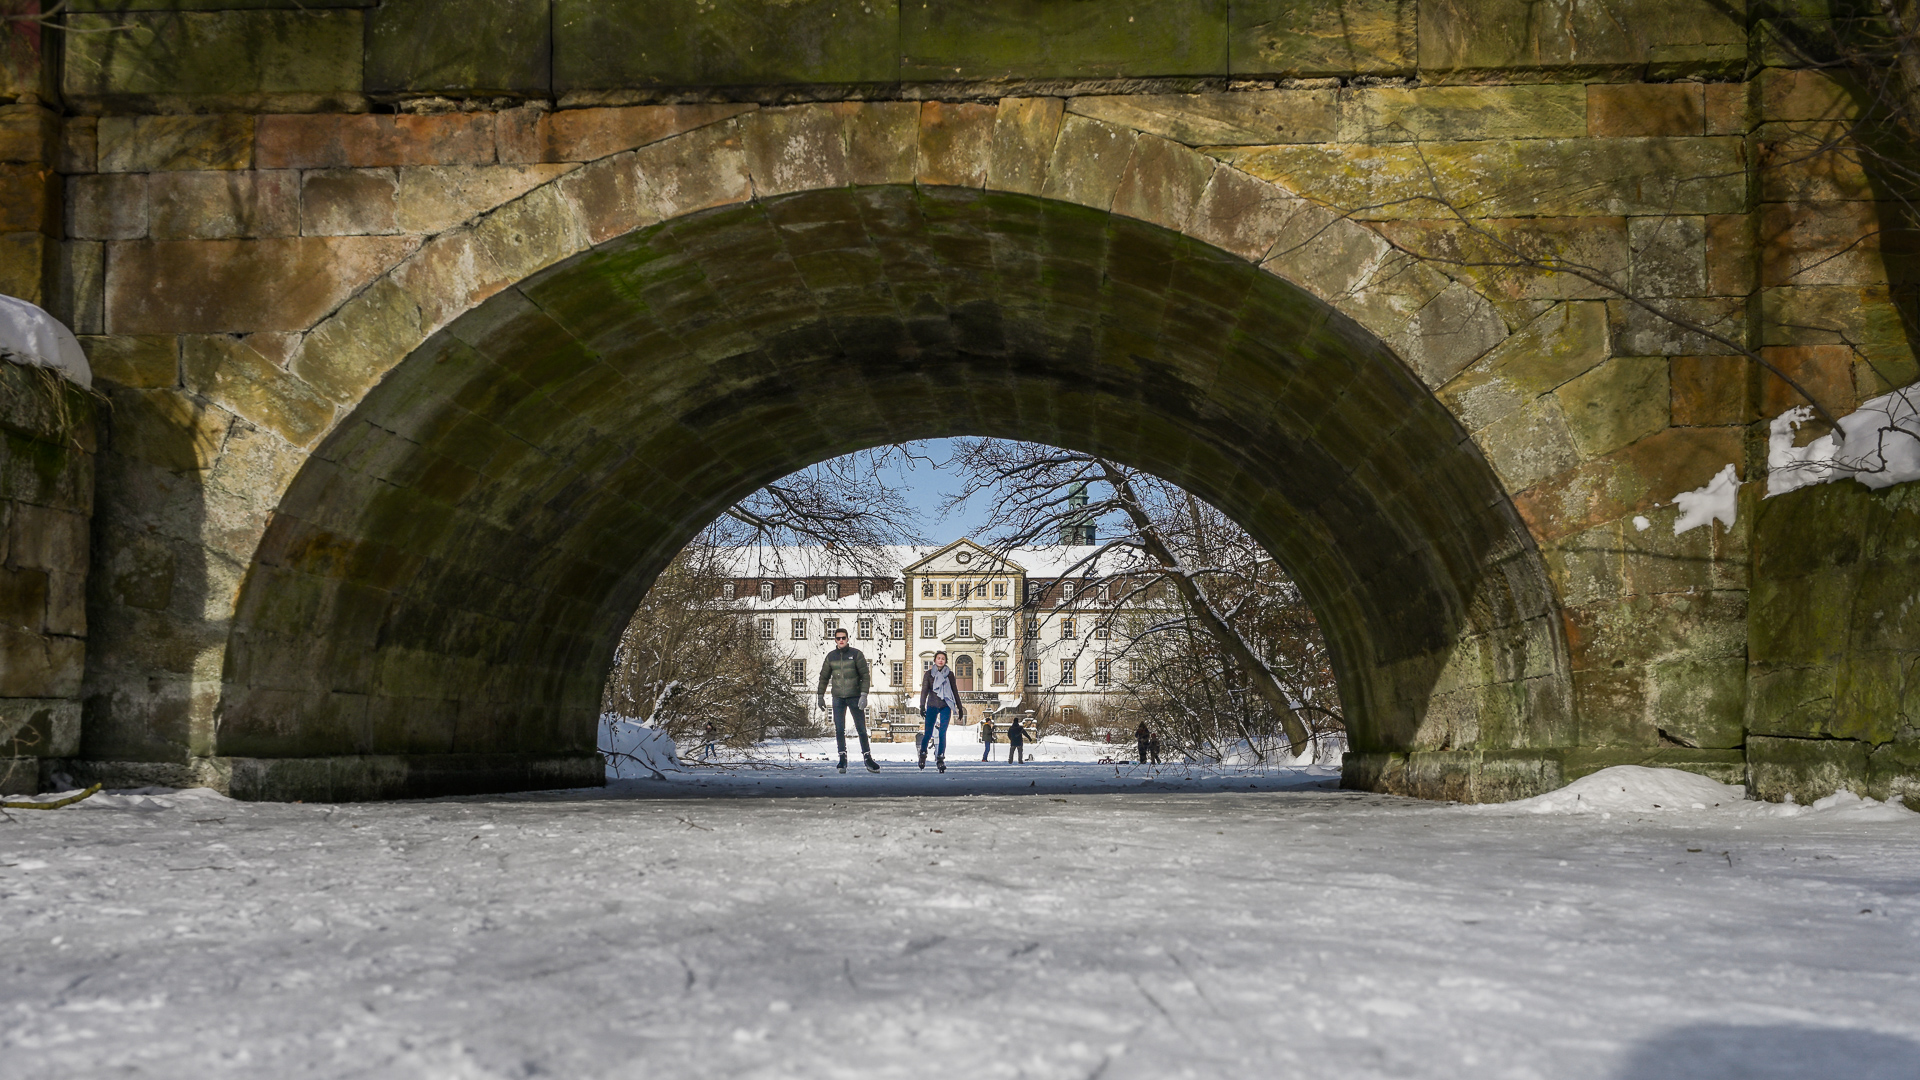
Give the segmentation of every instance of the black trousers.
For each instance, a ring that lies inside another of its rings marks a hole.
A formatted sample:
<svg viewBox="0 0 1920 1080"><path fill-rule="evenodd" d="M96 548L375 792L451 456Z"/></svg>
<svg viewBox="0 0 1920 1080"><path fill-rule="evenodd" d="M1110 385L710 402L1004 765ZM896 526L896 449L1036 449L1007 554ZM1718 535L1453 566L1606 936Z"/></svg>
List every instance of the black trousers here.
<svg viewBox="0 0 1920 1080"><path fill-rule="evenodd" d="M1008 762L1011 763L1018 760L1024 763L1024 753L1023 742L1016 740L1010 740L1009 745L1009 753Z"/></svg>
<svg viewBox="0 0 1920 1080"><path fill-rule="evenodd" d="M851 712L863 756L871 756L869 738L864 718L864 712L860 707L858 698L843 698L835 696L832 700L836 739L839 754L844 757L847 753L845 722L847 713Z"/></svg>

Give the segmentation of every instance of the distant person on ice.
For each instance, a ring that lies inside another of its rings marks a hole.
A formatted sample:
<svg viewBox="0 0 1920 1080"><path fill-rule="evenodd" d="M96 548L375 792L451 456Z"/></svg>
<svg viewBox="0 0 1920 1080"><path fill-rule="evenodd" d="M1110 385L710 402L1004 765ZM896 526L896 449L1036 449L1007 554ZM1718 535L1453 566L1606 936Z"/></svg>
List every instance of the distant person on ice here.
<svg viewBox="0 0 1920 1080"><path fill-rule="evenodd" d="M1025 763L1023 744L1027 733L1022 724L1020 717L1015 716L1006 732L1009 745L1008 763L1013 763L1017 758L1021 763Z"/></svg>
<svg viewBox="0 0 1920 1080"><path fill-rule="evenodd" d="M983 753L982 762L990 761L996 730L995 725L990 716L982 721L980 736L985 748Z"/></svg>
<svg viewBox="0 0 1920 1080"><path fill-rule="evenodd" d="M706 723L703 733L703 744L702 752L705 759L711 759L717 753L717 733L715 724L711 720Z"/></svg>
<svg viewBox="0 0 1920 1080"><path fill-rule="evenodd" d="M817 708L826 708L824 697L830 685L832 689L832 709L839 755L838 770L843 774L847 767L847 751L845 731L845 718L848 711L852 712L866 768L871 772L878 773L879 767L872 757L865 720L866 699L870 684L869 665L863 653L849 646L847 630L839 629L834 634L836 648L829 652L822 664L817 689Z"/></svg>
<svg viewBox="0 0 1920 1080"><path fill-rule="evenodd" d="M1141 764L1147 764L1152 734L1146 722L1142 719L1134 734L1137 745L1137 761Z"/></svg>
<svg viewBox="0 0 1920 1080"><path fill-rule="evenodd" d="M937 723L938 736L936 763L938 771L944 773L945 769L944 759L948 725L951 719L965 720L964 706L959 702L952 670L947 665L947 654L943 650L935 653L931 666L924 671L920 703L925 719L925 727L919 742L918 764L921 769L925 768L930 744L934 738Z"/></svg>
<svg viewBox="0 0 1920 1080"><path fill-rule="evenodd" d="M1147 750L1153 764L1157 765L1161 764L1162 745L1160 735L1156 732L1150 732L1148 737Z"/></svg>

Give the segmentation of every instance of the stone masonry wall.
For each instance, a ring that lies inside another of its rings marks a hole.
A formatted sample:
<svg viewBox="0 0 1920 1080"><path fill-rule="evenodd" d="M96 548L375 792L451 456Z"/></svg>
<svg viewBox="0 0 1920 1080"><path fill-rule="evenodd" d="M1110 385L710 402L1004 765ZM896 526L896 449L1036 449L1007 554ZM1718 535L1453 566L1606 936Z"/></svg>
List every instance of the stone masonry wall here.
<svg viewBox="0 0 1920 1080"><path fill-rule="evenodd" d="M1534 6L1435 0L1101 5L1101 17L1010 26L986 4L943 4L935 17L881 4L842 24L835 5L799 5L768 21L723 2L677 18L717 28L660 51L615 46L631 17L618 3L467 4L466 38L413 1L328 8L305 20L274 10L85 15L152 23L139 49L79 35L63 69L65 122L26 96L0 111L0 180L21 197L0 238L19 247L10 289L40 288L82 334L115 407L96 566L89 757L181 763L213 753L224 622L278 491L382 367L345 374L316 358L392 352L379 320L345 316L396 295L445 297L432 325L564 252L512 222L542 223L629 157L644 176L701 175L682 133L726 131L753 161L748 196L820 183L765 156L830 122L854 133L912 126L913 181L1035 192L1187 228L1323 296L1396 348L1472 434L1547 553L1572 659L1577 728L1550 784L1617 761L1667 762L1754 781L1765 792L1811 789L1770 768L1802 739L1881 792L1912 782L1915 734L1903 716L1904 675L1867 692L1816 689L1906 667L1919 644L1853 602L1863 589L1907 584L1901 494L1820 489L1760 500L1766 419L1800 402L1796 392L1737 354L1750 345L1837 413L1920 374L1899 302L1913 275L1913 237L1883 228L1874 186L1831 135L1856 106L1849 86L1767 48L1768 11L1736 20L1707 5L1561 3L1533 33ZM1387 788L1432 793L1472 750L1437 732L1431 743L1357 764ZM1744 481L1739 523L1673 535L1674 500L1732 462ZM1198 221L1197 200L1245 180L1261 183L1232 219ZM754 104L809 96L931 98L779 108ZM1177 19L1178 36L1139 34L1120 19ZM1019 172L1025 159L1056 163L1050 181ZM1791 620L1789 612L1842 610L1841 621ZM1694 334L1649 306L1714 331Z"/></svg>
<svg viewBox="0 0 1920 1080"><path fill-rule="evenodd" d="M92 400L66 382L43 371L0 361L0 793L41 791L43 759L68 758L78 753L86 637L85 586L89 556L88 530L93 493Z"/></svg>

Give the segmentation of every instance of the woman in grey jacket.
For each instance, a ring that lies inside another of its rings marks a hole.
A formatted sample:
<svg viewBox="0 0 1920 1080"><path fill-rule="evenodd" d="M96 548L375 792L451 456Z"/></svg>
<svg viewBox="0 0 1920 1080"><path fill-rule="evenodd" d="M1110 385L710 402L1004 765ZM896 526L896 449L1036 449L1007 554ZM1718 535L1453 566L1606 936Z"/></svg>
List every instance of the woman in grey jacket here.
<svg viewBox="0 0 1920 1080"><path fill-rule="evenodd" d="M932 663L924 672L920 703L925 719L925 726L919 742L919 767L924 770L930 744L933 740L937 722L938 738L936 761L938 771L945 772L944 761L948 723L953 718L964 718L964 707L961 703L952 670L947 666L947 655L943 650L935 653Z"/></svg>

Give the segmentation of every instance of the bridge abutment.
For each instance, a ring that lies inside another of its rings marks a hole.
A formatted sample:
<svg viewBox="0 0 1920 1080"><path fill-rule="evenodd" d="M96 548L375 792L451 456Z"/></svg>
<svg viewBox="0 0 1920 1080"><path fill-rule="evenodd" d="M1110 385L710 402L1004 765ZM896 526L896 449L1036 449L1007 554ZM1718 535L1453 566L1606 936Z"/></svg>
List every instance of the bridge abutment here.
<svg viewBox="0 0 1920 1080"><path fill-rule="evenodd" d="M313 56L364 47L359 74L318 63L253 83L161 50L76 66L108 36L81 37L61 90L6 107L13 155L40 163L3 179L34 210L0 289L53 303L82 335L113 407L100 471L82 760L267 797L359 797L520 786L584 769L582 724L445 696L534 627L602 617L572 593L466 626L462 660L438 614L395 600L402 577L444 570L406 542L344 541L335 517L291 540L272 531L295 485L377 481L406 496L378 515L382 529L432 535L510 471L496 447L415 459L360 432L408 430L448 387L395 383L403 363L465 317L461 348L487 353L503 297L571 260L602 261L633 236L730 207L771 218L812 304L865 317L851 260L927 235L961 283L986 282L1013 249L1011 226L941 218L973 204L1039 222L1021 198L1100 214L1033 258L1082 259L1072 244L1133 242L1137 222L1289 283L1391 350L1439 421L1343 427L1339 410L1372 392L1333 375L1246 378L1231 394L1276 403L1276 427L1322 449L1429 438L1468 445L1495 487L1434 493L1380 471L1356 481L1412 537L1444 537L1481 514L1512 514L1518 542L1461 564L1423 539L1453 598L1423 598L1460 635L1412 660L1374 653L1381 608L1346 602L1354 567L1323 551L1338 504L1275 514L1272 536L1351 631L1352 671L1399 669L1352 693L1376 719L1348 763L1353 786L1475 801L1531 794L1611 763L1672 764L1805 799L1841 783L1881 797L1915 791L1919 740L1908 699L1920 627L1907 627L1915 523L1903 491L1830 484L1762 500L1767 421L1800 399L1748 350L1811 390L1834 415L1913 379L1909 233L1881 230L1872 178L1818 141L1858 109L1846 84L1746 52L1747 30L1706 9L1585 35L1578 49L1504 37L1499 11L1431 3L1373 11L1338 57L1274 22L1221 23L1221 61L1120 53L1076 69L1083 27L1055 26L1060 62L1005 58L1027 45L942 22L944 40L896 24L867 28L897 56L952 47L914 79L829 34L781 75L727 51L662 54L672 77L624 74L622 57L550 39L554 67L502 86L404 75L405 5L335 11L305 24L266 10L193 14L154 31L208 35L322 34ZM1157 312L1148 339L1299 336L1300 325L1239 323L1129 263L1120 281ZM922 192L912 221L856 213L780 222L782 197L892 187ZM489 353L516 381L491 386L589 419L591 395L645 382L638 367L568 386ZM1735 520L1676 533L1677 501L1731 464L1742 481ZM298 663L248 637L261 621L339 627L305 646L327 676L235 677ZM537 733L511 765L500 742L462 734L455 713ZM552 669L542 693L584 711L599 672ZM1126 448L1177 464L1187 431L1149 424ZM413 619L433 627L441 653L377 659ZM742 477L803 460L719 444ZM433 91L458 102L420 113L356 111ZM484 436L501 443L556 429L514 417ZM302 573L243 603L268 566ZM584 640L552 654L591 668L598 647ZM719 371L726 349L674 340ZM860 438L897 436L912 426L875 420ZM818 252L794 246L801 234L840 237ZM1026 400L1036 416L1061 407L1051 391ZM580 338L527 342L558 358ZM653 312L637 291L616 303Z"/></svg>

